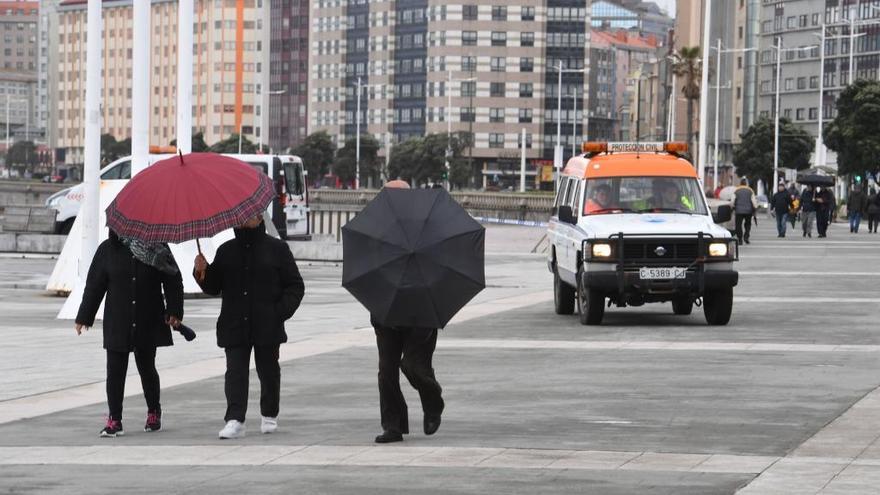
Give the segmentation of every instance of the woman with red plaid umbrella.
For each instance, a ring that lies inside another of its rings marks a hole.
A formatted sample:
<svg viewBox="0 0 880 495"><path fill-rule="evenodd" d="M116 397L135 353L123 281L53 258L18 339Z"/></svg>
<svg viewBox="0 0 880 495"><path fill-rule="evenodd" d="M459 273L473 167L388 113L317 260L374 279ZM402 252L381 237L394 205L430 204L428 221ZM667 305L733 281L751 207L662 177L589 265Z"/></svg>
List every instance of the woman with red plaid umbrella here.
<svg viewBox="0 0 880 495"><path fill-rule="evenodd" d="M106 294L103 329L103 345L106 350L106 389L109 412L105 427L100 432L101 437L114 437L123 435L122 417L124 390L130 352L134 354L147 405L146 432L158 431L161 427L160 380L155 364L157 347L172 345L170 327L178 328L183 317L183 287L181 274L166 244L147 244L134 239L120 237L111 229L107 240L100 244L90 266L82 301L76 319L76 331L78 335L93 325L97 312Z"/></svg>

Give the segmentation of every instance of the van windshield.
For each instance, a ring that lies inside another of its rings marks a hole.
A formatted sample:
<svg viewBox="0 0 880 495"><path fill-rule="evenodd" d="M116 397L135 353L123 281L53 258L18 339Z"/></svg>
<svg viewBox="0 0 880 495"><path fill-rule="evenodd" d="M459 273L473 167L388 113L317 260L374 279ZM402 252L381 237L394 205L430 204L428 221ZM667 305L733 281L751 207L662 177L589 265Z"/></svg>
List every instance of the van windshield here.
<svg viewBox="0 0 880 495"><path fill-rule="evenodd" d="M583 209L583 215L634 213L673 213L706 215L707 211L703 194L696 179L685 177L611 177L613 178L588 179Z"/></svg>
<svg viewBox="0 0 880 495"><path fill-rule="evenodd" d="M286 189L291 195L298 196L305 194L305 186L303 176L303 168L302 164L294 162L286 162L284 165L284 172Z"/></svg>

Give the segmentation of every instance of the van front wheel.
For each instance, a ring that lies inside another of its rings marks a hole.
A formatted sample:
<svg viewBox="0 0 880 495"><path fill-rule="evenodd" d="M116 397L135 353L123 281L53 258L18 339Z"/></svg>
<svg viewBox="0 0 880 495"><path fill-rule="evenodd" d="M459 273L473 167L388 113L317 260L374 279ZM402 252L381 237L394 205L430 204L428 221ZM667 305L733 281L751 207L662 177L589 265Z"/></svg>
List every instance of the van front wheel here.
<svg viewBox="0 0 880 495"><path fill-rule="evenodd" d="M584 286L582 274L579 271L578 278L578 288L577 295L579 318L582 325L600 325L604 317L605 301L604 295L596 290Z"/></svg>

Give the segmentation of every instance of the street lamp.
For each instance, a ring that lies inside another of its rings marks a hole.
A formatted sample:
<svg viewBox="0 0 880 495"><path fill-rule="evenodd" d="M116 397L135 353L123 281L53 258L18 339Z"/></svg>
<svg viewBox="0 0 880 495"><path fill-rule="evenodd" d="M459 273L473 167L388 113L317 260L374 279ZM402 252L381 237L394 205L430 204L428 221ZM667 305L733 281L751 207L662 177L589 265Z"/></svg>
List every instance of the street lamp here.
<svg viewBox="0 0 880 495"><path fill-rule="evenodd" d="M557 102L557 129L556 144L554 152L554 167L557 172L557 182L560 169L562 168L562 156L561 133L561 121L562 99L562 77L563 73L583 73L584 69L563 69L563 64L561 59L556 67L552 66L550 68L558 71ZM575 89L575 98L577 93Z"/></svg>
<svg viewBox="0 0 880 495"><path fill-rule="evenodd" d="M802 51L808 51L817 47L814 45L804 47L788 48L782 48L782 41L781 37L776 37L776 43L773 47L776 51L776 84L775 105L774 134L774 152L773 175L773 183L770 187L775 187L778 182L779 137L780 92L781 76L781 60L783 52Z"/></svg>
<svg viewBox="0 0 880 495"><path fill-rule="evenodd" d="M447 104L445 113L445 117L447 122L447 144L445 154L445 164L446 178L444 186L446 190L449 190L450 185L449 181L450 165L450 158L452 154L451 143L451 107L452 85L452 81L461 82L471 82L477 79L473 77L453 80L452 75L452 70L447 70L447 85L446 89L447 99Z"/></svg>
<svg viewBox="0 0 880 495"><path fill-rule="evenodd" d="M714 147L713 174L713 187L718 188L718 162L719 158L718 145L719 139L720 89L732 87L730 81L723 86L716 82L715 88L716 92L715 99ZM720 36L716 41L716 47L712 47L716 52L716 65L717 77L720 77L721 69L721 55L725 53L742 53L755 51L755 48L729 49L722 49Z"/></svg>

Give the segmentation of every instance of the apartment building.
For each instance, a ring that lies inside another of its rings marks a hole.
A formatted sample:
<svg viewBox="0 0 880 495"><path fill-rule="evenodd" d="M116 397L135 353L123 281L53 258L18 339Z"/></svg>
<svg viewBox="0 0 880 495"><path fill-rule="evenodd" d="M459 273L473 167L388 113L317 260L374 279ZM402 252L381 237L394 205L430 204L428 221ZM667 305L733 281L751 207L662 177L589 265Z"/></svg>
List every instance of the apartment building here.
<svg viewBox="0 0 880 495"><path fill-rule="evenodd" d="M0 36L3 42L0 46L0 119L4 124L0 128L5 138L8 127L11 136L22 139L37 139L41 136L37 92L37 47L39 2L25 1L2 1L0 5ZM10 110L8 120L6 110L7 104Z"/></svg>

